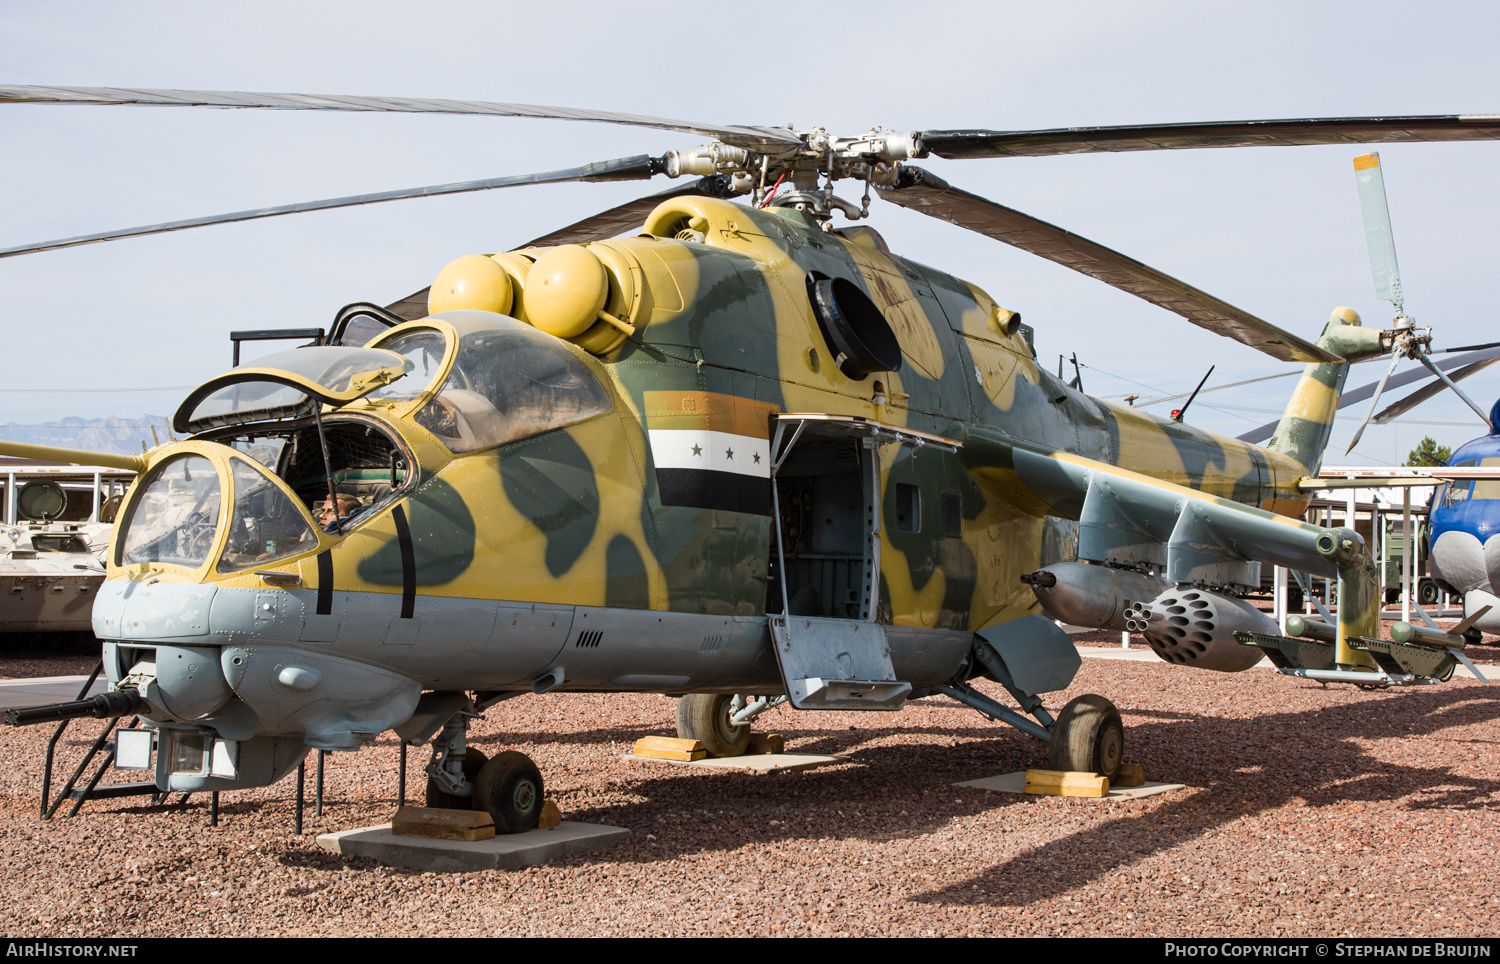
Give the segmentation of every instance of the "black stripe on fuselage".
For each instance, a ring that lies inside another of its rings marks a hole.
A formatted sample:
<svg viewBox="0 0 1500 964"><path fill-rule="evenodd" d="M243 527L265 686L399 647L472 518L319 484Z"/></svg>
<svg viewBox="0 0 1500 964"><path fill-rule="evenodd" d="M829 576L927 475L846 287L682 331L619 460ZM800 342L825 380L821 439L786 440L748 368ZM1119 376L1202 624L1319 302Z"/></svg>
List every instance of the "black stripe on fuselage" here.
<svg viewBox="0 0 1500 964"><path fill-rule="evenodd" d="M398 505L393 510L392 515L396 530L402 569L402 599L400 617L404 619L413 618L416 584L414 548L408 521L403 507Z"/></svg>
<svg viewBox="0 0 1500 964"><path fill-rule="evenodd" d="M334 569L331 550L325 550L316 556L317 561L318 583L316 605L316 615L329 615L332 611L332 607L334 584Z"/></svg>
<svg viewBox="0 0 1500 964"><path fill-rule="evenodd" d="M731 473L697 469L667 469L657 468L656 473L661 504L665 506L680 506L764 515L771 515L771 492L769 479Z"/></svg>

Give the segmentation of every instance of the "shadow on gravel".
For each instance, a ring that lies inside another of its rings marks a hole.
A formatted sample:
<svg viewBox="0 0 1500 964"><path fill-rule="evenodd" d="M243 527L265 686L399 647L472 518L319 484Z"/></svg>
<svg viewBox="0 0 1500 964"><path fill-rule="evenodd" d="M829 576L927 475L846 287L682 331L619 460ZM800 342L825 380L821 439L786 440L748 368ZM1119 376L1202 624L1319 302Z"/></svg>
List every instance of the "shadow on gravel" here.
<svg viewBox="0 0 1500 964"><path fill-rule="evenodd" d="M633 835L613 850L567 858L578 863L617 862L652 863L705 855L721 856L740 847L765 845L814 851L826 840L864 840L871 844L926 835L1003 807L1026 803L1022 798L954 787L954 782L973 778L976 772L1000 773L1037 765L1040 747L1019 734L1000 733L997 739L972 742L973 730L934 731L971 739L958 745L916 744L832 747L851 757L851 765L765 775L634 764L628 781L616 785L633 799L624 804L569 809L563 801L567 819L626 827ZM807 750L799 739L796 752Z"/></svg>
<svg viewBox="0 0 1500 964"><path fill-rule="evenodd" d="M1177 722L1131 726L1129 754L1142 753L1149 762L1156 747L1173 760L1172 779L1200 789L1137 813L1103 821L1074 834L1031 849L998 866L955 885L909 898L939 904L1022 905L1056 897L1139 859L1181 845L1236 820L1302 801L1313 808L1347 801L1386 802L1412 797L1403 804L1410 810L1500 810L1500 780L1457 775L1445 767L1409 766L1376 758L1356 741L1428 737L1450 728L1496 721L1500 716L1500 702L1465 690L1411 691L1331 707L1246 718L1186 717ZM1211 753L1173 753L1169 746L1231 747L1238 760ZM1147 711L1135 716L1178 716Z"/></svg>

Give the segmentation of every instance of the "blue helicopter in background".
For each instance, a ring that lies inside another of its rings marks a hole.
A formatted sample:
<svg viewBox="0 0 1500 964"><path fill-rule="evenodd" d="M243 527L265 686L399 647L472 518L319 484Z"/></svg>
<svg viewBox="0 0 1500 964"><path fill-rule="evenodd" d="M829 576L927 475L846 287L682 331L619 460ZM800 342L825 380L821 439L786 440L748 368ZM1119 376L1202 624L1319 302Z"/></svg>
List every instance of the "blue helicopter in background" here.
<svg viewBox="0 0 1500 964"><path fill-rule="evenodd" d="M1429 515L1428 533L1429 565L1432 577L1446 592L1463 598L1465 617L1474 628L1491 635L1500 635L1500 538L1500 479L1479 478L1450 480L1435 492ZM1500 468L1500 431L1493 427L1500 423L1500 399L1489 412L1490 432L1459 447L1446 464L1454 468ZM1487 605L1490 611L1473 619Z"/></svg>

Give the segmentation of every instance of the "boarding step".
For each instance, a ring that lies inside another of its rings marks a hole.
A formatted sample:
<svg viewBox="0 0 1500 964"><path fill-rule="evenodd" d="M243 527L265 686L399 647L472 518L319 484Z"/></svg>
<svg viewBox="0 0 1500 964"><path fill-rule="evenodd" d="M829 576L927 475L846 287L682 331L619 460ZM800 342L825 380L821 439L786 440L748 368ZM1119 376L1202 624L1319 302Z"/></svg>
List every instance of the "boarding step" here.
<svg viewBox="0 0 1500 964"><path fill-rule="evenodd" d="M777 658L790 703L798 709L859 710L900 710L912 688L910 683L896 680L884 627L873 622L802 616L771 616L770 627Z"/></svg>
<svg viewBox="0 0 1500 964"><path fill-rule="evenodd" d="M133 796L154 795L161 792L153 782L135 782L98 786L87 788L73 788L67 798L75 801L87 799L92 800L111 799Z"/></svg>

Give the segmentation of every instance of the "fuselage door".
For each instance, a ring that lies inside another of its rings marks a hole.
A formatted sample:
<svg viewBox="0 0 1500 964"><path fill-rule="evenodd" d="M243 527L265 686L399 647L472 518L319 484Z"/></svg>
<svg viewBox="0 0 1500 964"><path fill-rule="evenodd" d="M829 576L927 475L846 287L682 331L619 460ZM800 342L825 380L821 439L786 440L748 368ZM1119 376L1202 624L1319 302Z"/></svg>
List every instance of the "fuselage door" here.
<svg viewBox="0 0 1500 964"><path fill-rule="evenodd" d="M780 613L769 616L774 647L790 702L798 709L899 709L911 688L908 682L896 680L880 610L881 447L888 444L930 447L954 454L962 442L854 416L790 414L776 417L770 451L776 546L774 589L780 596Z"/></svg>

